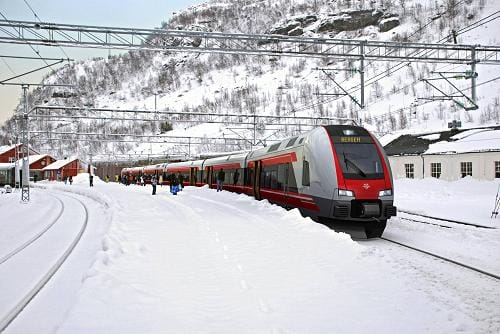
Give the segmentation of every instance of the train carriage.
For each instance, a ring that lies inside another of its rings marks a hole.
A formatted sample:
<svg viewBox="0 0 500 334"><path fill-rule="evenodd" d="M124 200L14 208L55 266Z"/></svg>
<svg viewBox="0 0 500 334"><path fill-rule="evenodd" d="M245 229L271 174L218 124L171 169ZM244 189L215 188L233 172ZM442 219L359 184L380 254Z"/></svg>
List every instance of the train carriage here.
<svg viewBox="0 0 500 334"><path fill-rule="evenodd" d="M247 157L247 169L249 186L251 187L253 196L258 199L267 199L271 202L290 208L295 207L314 212L318 210L317 205L313 202L311 197L297 181L303 179L303 144L305 137L302 136L298 137L294 137L253 152Z"/></svg>
<svg viewBox="0 0 500 334"><path fill-rule="evenodd" d="M210 188L216 188L217 173L222 169L225 175L225 178L223 182L223 189L234 192L251 194L251 188L245 184L245 164L248 153L242 153L238 154L234 154L226 156L208 159L203 163L204 178L204 182L210 186Z"/></svg>
<svg viewBox="0 0 500 334"><path fill-rule="evenodd" d="M194 161L188 161L172 163L167 164L165 171L167 175L172 174L178 175L178 174L182 175L183 179L183 186L189 186L187 185L195 186L199 186L203 185L202 176L202 167L204 160L198 160Z"/></svg>
<svg viewBox="0 0 500 334"><path fill-rule="evenodd" d="M217 173L223 168L225 175L223 190L247 194L259 199L265 199L287 208L298 208L302 214L337 230L345 231L356 237L380 237L385 229L387 219L396 215L397 210L393 205L393 189L392 176L389 163L383 148L374 136L362 127L342 125L332 125L319 127L307 133L281 141L270 146L248 153L234 154L210 159L167 164L164 173L183 173L185 184L199 186L206 184L215 189ZM126 171L134 176L135 168Z"/></svg>
<svg viewBox="0 0 500 334"><path fill-rule="evenodd" d="M128 169L128 179L130 184L137 184L139 181L141 176L142 176L144 169L144 167L133 167Z"/></svg>
<svg viewBox="0 0 500 334"><path fill-rule="evenodd" d="M144 182L147 184L151 184L151 180L153 176L156 176L157 181L158 180L160 175L163 173L163 169L162 164L158 164L154 165L149 165L144 167L143 172Z"/></svg>
<svg viewBox="0 0 500 334"><path fill-rule="evenodd" d="M396 209L393 205L393 194L392 177L389 164L383 148L373 135L363 128L355 126L344 126L337 125L319 127L307 133L272 145L249 154L247 161L247 171L254 195L258 199L265 199L288 208L298 207L302 214L337 230L346 231L356 237L374 237L381 236L385 228L387 219L396 214Z"/></svg>

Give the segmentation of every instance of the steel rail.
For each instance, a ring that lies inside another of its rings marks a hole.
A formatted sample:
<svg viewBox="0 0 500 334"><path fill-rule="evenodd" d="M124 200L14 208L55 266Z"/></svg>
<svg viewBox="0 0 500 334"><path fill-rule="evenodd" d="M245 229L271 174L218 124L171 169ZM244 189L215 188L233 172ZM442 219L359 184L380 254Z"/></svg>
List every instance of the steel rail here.
<svg viewBox="0 0 500 334"><path fill-rule="evenodd" d="M460 221L442 218L435 217L427 215L419 214L411 212L398 209L398 211L407 214L436 220L448 222L456 224L471 226L479 228L492 229L497 229L494 227L486 226L477 224Z"/></svg>
<svg viewBox="0 0 500 334"><path fill-rule="evenodd" d="M10 252L4 256L0 258L0 265L12 258L12 257L18 253L37 240L51 228L59 219L63 213L64 209L64 203L58 198L52 195L50 195L56 198L59 202L61 206L58 214L54 220L40 231L29 239Z"/></svg>
<svg viewBox="0 0 500 334"><path fill-rule="evenodd" d="M23 310L35 297L48 282L56 273L72 252L81 239L86 229L88 224L89 212L87 206L80 200L72 196L65 195L78 201L83 207L85 211L85 218L81 228L75 238L63 254L35 286L33 286L30 290L17 304L13 309L11 309L4 318L0 319L0 332L3 332L17 317Z"/></svg>
<svg viewBox="0 0 500 334"><path fill-rule="evenodd" d="M400 220L404 220L407 221L420 223L425 224L437 226L445 228L452 228L451 226L443 225L435 223L428 222L420 220L413 219L401 217L400 216L398 217Z"/></svg>
<svg viewBox="0 0 500 334"><path fill-rule="evenodd" d="M414 250L433 257L440 259L444 261L449 262L454 264L468 269L479 273L484 275L495 279L500 280L500 275L497 275L483 270L463 263L454 260L446 257L429 252L409 245L405 244L401 242L389 239L385 237L380 237L380 239L393 243L406 248Z"/></svg>

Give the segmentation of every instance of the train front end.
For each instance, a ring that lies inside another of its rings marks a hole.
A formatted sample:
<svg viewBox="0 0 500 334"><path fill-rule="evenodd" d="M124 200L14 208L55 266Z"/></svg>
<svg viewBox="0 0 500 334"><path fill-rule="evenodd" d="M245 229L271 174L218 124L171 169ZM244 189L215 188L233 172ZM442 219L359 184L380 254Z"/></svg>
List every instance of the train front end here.
<svg viewBox="0 0 500 334"><path fill-rule="evenodd" d="M362 127L352 126L325 126L329 138L333 159L335 179L333 198L331 204L329 217L323 217L323 221L337 230L346 231L356 238L367 238L380 237L385 229L387 219L396 215L397 210L393 205L393 186L392 175L387 157L383 148L374 136Z"/></svg>

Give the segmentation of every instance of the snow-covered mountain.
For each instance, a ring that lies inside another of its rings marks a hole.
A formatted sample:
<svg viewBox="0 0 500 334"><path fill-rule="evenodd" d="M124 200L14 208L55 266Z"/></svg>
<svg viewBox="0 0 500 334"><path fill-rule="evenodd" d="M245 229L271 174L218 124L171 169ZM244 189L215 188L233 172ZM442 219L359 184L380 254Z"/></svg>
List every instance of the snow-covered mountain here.
<svg viewBox="0 0 500 334"><path fill-rule="evenodd" d="M224 121L224 114L288 115L317 117L324 116L361 120L362 124L379 135L397 131L408 133L446 129L449 121L460 120L466 128L500 123L500 89L498 83L500 67L478 64L478 110L466 110L459 105L467 101L430 100L441 94L421 79L436 77L435 72L467 72L471 67L462 65L369 61L365 69L365 109L361 110L349 97L335 95L341 92L324 72L318 71L318 67L336 69L331 75L353 96L359 96L359 74L345 69L354 69L359 65L357 61L200 53L135 51L103 59L94 59L76 63L46 77L44 82L77 84L75 90L40 88L31 93L30 100L55 105L137 110L167 110L184 112L186 117L164 119L160 122L87 120L51 122L36 120L32 121L32 130L55 130L68 132L150 134L201 137L254 137L254 130L240 124L209 123L199 124L191 112L222 114L219 120ZM500 2L492 0L358 0L282 0L278 1L236 0L218 0L204 3L175 14L162 28L188 30L259 34L269 33L293 36L344 38L419 42L454 43L452 31L456 31L456 42L460 44L499 45L496 33L500 28ZM250 148L248 143L227 141L230 145L216 144L207 139L202 145L191 145L188 150L185 145L165 144L91 142L85 143L70 140L73 136L67 135L68 141L43 144L32 142L38 149L58 157L68 155L77 150L80 154L119 153L178 154L193 155L215 151L230 151ZM268 142L289 136L298 131L305 131L307 127L259 125L255 136ZM457 74L452 83L470 96L470 81ZM443 81L432 82L444 91L451 94L454 89ZM2 129L4 141L14 122L9 120ZM185 40L156 41L153 37L150 42L176 44Z"/></svg>

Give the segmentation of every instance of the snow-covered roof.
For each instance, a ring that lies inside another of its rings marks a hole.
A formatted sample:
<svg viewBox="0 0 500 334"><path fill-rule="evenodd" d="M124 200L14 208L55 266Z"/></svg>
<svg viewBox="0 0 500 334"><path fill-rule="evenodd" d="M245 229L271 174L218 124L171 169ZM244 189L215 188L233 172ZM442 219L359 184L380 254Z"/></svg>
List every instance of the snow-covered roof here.
<svg viewBox="0 0 500 334"><path fill-rule="evenodd" d="M78 159L76 158L69 158L71 159L66 159L58 160L51 164L42 169L44 170L57 170Z"/></svg>
<svg viewBox="0 0 500 334"><path fill-rule="evenodd" d="M436 133L432 134L421 136L419 138L432 141L437 140L440 138L440 133Z"/></svg>
<svg viewBox="0 0 500 334"><path fill-rule="evenodd" d="M13 167L14 169L14 163L0 163L0 170L4 170L3 171L12 169Z"/></svg>
<svg viewBox="0 0 500 334"><path fill-rule="evenodd" d="M12 149L13 149L17 146L22 144L18 144L16 145L6 145L0 146L0 155L11 150Z"/></svg>
<svg viewBox="0 0 500 334"><path fill-rule="evenodd" d="M484 130L480 131L476 130L466 131L454 136L453 139L458 138L458 140L450 141L442 141L429 145L428 150L423 154L461 153L495 151L500 151L500 130L493 130Z"/></svg>
<svg viewBox="0 0 500 334"><path fill-rule="evenodd" d="M390 134L386 134L378 139L382 146L385 146L398 138L403 134L399 133L395 134L393 133L388 133Z"/></svg>

